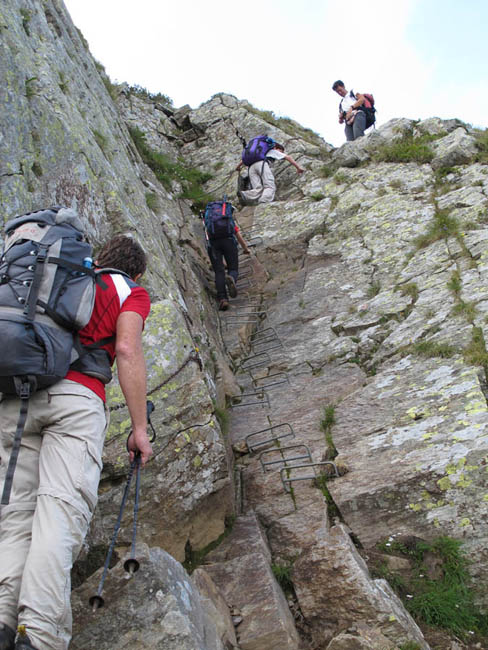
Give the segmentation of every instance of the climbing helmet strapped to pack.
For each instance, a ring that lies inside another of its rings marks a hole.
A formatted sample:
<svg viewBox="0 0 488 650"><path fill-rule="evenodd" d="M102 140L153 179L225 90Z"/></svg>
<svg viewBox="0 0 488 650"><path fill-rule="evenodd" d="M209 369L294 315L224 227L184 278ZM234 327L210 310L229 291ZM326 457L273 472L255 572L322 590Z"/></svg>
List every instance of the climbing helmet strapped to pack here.
<svg viewBox="0 0 488 650"><path fill-rule="evenodd" d="M256 162L263 160L265 160L267 153L273 148L276 143L272 138L266 135L260 135L251 139L247 144L247 145L242 152L242 161L246 166L250 166Z"/></svg>
<svg viewBox="0 0 488 650"><path fill-rule="evenodd" d="M86 350L91 361L81 371L95 376L105 383L111 380L110 360L106 351L100 348L110 340L100 341L83 349L79 341L78 332L88 323L93 310L97 283L106 288L100 273L91 268L92 247L85 239L82 223L73 209L57 206L16 217L6 223L4 248L0 261L0 331L3 347L0 363L0 393L21 397L21 409L7 473L1 503L8 504L15 466L27 414L29 396L37 390L49 387L65 377L71 364L76 360L82 361ZM95 364L92 357L96 347L99 354Z"/></svg>
<svg viewBox="0 0 488 650"><path fill-rule="evenodd" d="M234 208L225 195L222 201L216 201L207 203L204 214L204 221L205 227L209 240L221 239L234 236L235 230L235 222L233 216Z"/></svg>

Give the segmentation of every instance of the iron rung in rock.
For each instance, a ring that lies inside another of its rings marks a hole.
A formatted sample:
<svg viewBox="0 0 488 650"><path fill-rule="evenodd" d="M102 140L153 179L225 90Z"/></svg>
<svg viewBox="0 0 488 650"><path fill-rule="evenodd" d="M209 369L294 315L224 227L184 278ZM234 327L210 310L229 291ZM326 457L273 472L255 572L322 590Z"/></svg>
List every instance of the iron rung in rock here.
<svg viewBox="0 0 488 650"><path fill-rule="evenodd" d="M292 427L289 423L282 423L280 424L271 426L247 435L245 441L248 449L251 453L260 447L270 444L288 437L294 438L295 434ZM258 440L255 442L251 442L250 439L259 436L263 437L264 434L268 434L264 438L264 440ZM275 435L275 431L279 429L285 429L285 433Z"/></svg>
<svg viewBox="0 0 488 650"><path fill-rule="evenodd" d="M291 489L290 483L297 481L304 480L312 480L318 477L315 471L315 467L320 466L331 465L334 469L336 478L340 476L339 475L336 464L331 461L322 461L320 462L303 464L290 466L281 468L280 472L280 476L283 486L284 490L289 493ZM285 478L284 475L285 472L290 472L297 469L304 468L309 468L311 467L313 468L314 474L312 475L303 476L291 478L289 476Z"/></svg>

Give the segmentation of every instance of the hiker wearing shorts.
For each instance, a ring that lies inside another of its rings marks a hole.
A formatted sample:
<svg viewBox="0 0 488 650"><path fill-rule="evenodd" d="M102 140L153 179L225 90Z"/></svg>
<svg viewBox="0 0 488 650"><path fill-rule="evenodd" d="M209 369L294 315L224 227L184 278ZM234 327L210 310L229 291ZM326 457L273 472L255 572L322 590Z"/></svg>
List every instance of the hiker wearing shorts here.
<svg viewBox="0 0 488 650"><path fill-rule="evenodd" d="M339 124L345 123L345 133L347 141L353 141L364 135L364 132L367 127L366 114L361 108L365 100L364 95L358 93L356 94L352 91L347 91L342 80L336 80L331 88L342 98L339 105Z"/></svg>
<svg viewBox="0 0 488 650"><path fill-rule="evenodd" d="M245 254L249 255L250 251L236 224L234 236L208 240L208 252L215 276L215 282L217 293L217 300L219 304L219 310L226 311L229 307L228 295L232 298L237 297L237 289L236 285L238 277L238 252L237 241L241 246ZM227 268L227 276L224 264L224 258Z"/></svg>
<svg viewBox="0 0 488 650"><path fill-rule="evenodd" d="M93 375L85 374L82 357L61 381L32 394L13 480L9 504L0 508L0 650L67 650L71 636L70 574L73 563L79 553L95 508L102 463L103 445L108 422L104 383ZM128 274L103 273L104 287L97 285L94 308L89 323L79 332L81 343L86 345L104 340L102 355L110 366L117 357L118 379L128 407L132 429L127 445L131 462L138 454L143 467L153 453L147 433L146 388L146 370L142 345L142 330L150 309L149 294L137 282L146 269L146 255L132 238L120 235L109 241L102 249L95 264L100 268L116 269ZM0 405L0 491L2 491L20 408L20 398L3 395Z"/></svg>
<svg viewBox="0 0 488 650"><path fill-rule="evenodd" d="M271 167L277 160L286 160L296 168L298 174L302 174L305 170L289 155L285 154L283 144L275 143L273 147L267 152L264 160L259 160L249 166L249 179L251 186L251 190L238 191L239 198L244 205L253 205L261 203L268 203L273 201L276 193L276 186L274 176ZM241 160L235 171L239 171L245 163Z"/></svg>

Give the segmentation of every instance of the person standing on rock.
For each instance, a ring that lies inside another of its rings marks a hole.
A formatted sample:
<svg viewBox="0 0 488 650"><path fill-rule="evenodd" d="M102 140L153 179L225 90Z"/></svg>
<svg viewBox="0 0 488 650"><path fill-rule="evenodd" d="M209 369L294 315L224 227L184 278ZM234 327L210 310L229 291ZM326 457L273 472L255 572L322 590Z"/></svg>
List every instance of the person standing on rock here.
<svg viewBox="0 0 488 650"><path fill-rule="evenodd" d="M138 454L142 467L153 454L147 431L146 392L146 369L142 345L142 330L150 309L150 299L146 290L136 284L146 269L146 256L142 249L132 238L118 235L102 248L96 263L98 267L116 269L128 274L102 273L104 287L97 284L94 308L89 322L79 333L81 344L104 343L95 351L107 353L97 356L98 361L88 369L82 356L72 367L64 379L32 394L12 485L9 505L0 506L0 650L67 650L71 635L70 571L80 550L95 508L102 463L103 444L108 423L104 384L97 376L110 374L110 367L117 356L118 379L128 407L132 428L127 444L131 462ZM20 398L3 395L0 405L0 492L3 488L20 408Z"/></svg>
<svg viewBox="0 0 488 650"><path fill-rule="evenodd" d="M296 169L298 174L302 174L305 170L289 155L285 153L284 146L278 143L274 143L272 147L266 153L264 158L252 163L249 167L249 180L251 185L251 189L238 192L238 196L242 204L247 205L255 205L259 203L268 203L273 201L276 193L276 185L274 176L271 167L275 162L284 159L293 165ZM245 163L242 159L235 170L239 172Z"/></svg>
<svg viewBox="0 0 488 650"><path fill-rule="evenodd" d="M362 107L365 102L365 96L359 93L355 94L352 90L347 92L343 81L337 79L332 86L332 89L342 98L339 105L339 124L345 123L345 133L347 141L353 141L364 135L364 132L367 127L367 117Z"/></svg>

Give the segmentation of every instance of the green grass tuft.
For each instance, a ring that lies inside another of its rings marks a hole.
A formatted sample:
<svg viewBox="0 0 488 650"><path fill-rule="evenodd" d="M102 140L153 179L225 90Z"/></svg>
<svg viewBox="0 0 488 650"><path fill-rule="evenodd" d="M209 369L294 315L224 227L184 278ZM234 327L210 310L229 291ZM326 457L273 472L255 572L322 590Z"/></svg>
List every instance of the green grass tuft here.
<svg viewBox="0 0 488 650"><path fill-rule="evenodd" d="M150 192L146 192L145 197L147 207L153 211L157 210L159 206L158 198L156 194L157 193Z"/></svg>
<svg viewBox="0 0 488 650"><path fill-rule="evenodd" d="M294 562L290 561L286 563L281 562L279 563L273 563L271 566L272 571L277 581L280 585L285 594L290 594L294 592L294 588L292 579L291 574Z"/></svg>
<svg viewBox="0 0 488 650"><path fill-rule="evenodd" d="M453 346L447 343L438 342L430 340L426 340L424 341L420 341L412 345L410 349L413 353L426 358L452 358L456 353L456 348Z"/></svg>
<svg viewBox="0 0 488 650"><path fill-rule="evenodd" d="M325 194L324 194L321 192L318 191L311 194L310 197L312 200L317 202L321 201L325 198Z"/></svg>
<svg viewBox="0 0 488 650"><path fill-rule="evenodd" d="M212 175L204 172L184 166L182 162L172 162L167 155L156 151L150 148L146 141L145 134L136 127L128 129L136 147L145 163L150 167L167 191L171 191L172 187L172 181L178 181L182 188L180 197L187 199L192 202L195 209L203 209L206 204L213 198L204 192L202 185L213 177Z"/></svg>
<svg viewBox="0 0 488 650"><path fill-rule="evenodd" d="M432 220L429 224L426 233L415 238L414 243L417 250L425 248L437 241L451 237L461 238L459 224L455 217L450 216L448 210L436 210L436 211Z"/></svg>
<svg viewBox="0 0 488 650"><path fill-rule="evenodd" d="M434 155L428 144L434 137L425 135L415 138L411 135L407 135L402 138L382 146L375 155L374 158L377 162L396 162L400 163L409 162L427 163L431 161Z"/></svg>
<svg viewBox="0 0 488 650"><path fill-rule="evenodd" d="M406 608L417 620L432 626L447 629L463 637L470 631L484 635L488 634L488 616L479 612L475 606L471 580L468 570L469 561L461 550L462 542L448 537L440 537L429 543L416 539L413 543L389 542L380 545L381 550L393 554L405 556L410 559L412 568L409 576L400 575L382 565L375 571L380 575L382 571L395 590L404 600ZM436 558L440 568L434 577L428 571L433 562L432 555Z"/></svg>

